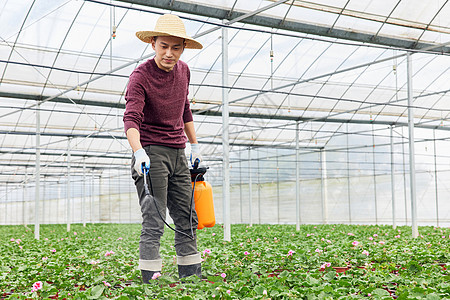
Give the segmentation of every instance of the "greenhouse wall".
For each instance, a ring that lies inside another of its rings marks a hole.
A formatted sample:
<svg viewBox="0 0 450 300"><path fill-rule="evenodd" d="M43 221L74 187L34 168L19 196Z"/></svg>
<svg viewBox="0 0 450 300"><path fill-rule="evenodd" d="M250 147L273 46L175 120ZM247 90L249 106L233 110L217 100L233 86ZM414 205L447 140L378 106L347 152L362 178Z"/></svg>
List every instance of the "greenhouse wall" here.
<svg viewBox="0 0 450 300"><path fill-rule="evenodd" d="M309 224L336 223L359 224L392 224L391 175L347 177L303 180L300 183L300 223ZM86 195L82 198L80 188L70 188L79 195L71 198L68 205L68 197L45 199L41 194L39 221L44 224L57 223L67 223L67 208L69 204L70 223L137 223L141 221L140 209L133 182L125 175L116 178L101 179L101 188L98 180L87 186ZM296 187L294 181L252 183L252 224L294 224L296 219ZM438 194L435 188L436 184L434 172L422 172L416 174L417 188L418 225L450 226L450 202L446 200L450 192L450 187L445 183L450 181L450 171L438 172ZM25 201L16 199L23 197L22 190L9 191L9 199L4 199L0 206L3 212L0 217L0 224L34 224L35 210L35 203L33 198L34 186L30 186L26 192L27 196ZM408 186L408 174L395 174L396 221L398 225L411 225L411 213L410 192ZM245 183L231 185L231 223L250 223L249 184ZM215 185L213 189L216 223L223 223L222 187ZM59 187L59 195L66 195L64 185ZM321 188L325 181L327 185L326 189ZM321 193L325 190L326 194Z"/></svg>

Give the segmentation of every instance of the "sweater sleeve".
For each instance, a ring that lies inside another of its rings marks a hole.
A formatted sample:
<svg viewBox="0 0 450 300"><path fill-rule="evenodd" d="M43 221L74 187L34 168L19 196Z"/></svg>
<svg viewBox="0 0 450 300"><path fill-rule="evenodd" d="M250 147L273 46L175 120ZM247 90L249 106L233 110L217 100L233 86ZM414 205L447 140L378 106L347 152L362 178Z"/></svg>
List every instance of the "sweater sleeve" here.
<svg viewBox="0 0 450 300"><path fill-rule="evenodd" d="M126 107L123 119L125 134L129 128L135 128L139 131L143 118L143 111L145 103L145 89L142 84L142 78L140 72L133 72L130 76L125 97L126 103Z"/></svg>
<svg viewBox="0 0 450 300"><path fill-rule="evenodd" d="M186 89L187 89L186 93L185 106L183 116L183 122L186 123L193 121L193 118L192 113L190 107L190 103L187 96L188 96L189 92L190 75L190 71L188 67L187 70L187 80L188 80Z"/></svg>

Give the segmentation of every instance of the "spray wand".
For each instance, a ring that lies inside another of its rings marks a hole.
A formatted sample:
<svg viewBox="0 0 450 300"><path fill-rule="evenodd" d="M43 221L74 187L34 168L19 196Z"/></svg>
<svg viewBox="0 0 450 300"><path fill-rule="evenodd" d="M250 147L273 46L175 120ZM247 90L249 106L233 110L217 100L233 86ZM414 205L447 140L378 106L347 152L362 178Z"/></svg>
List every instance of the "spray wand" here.
<svg viewBox="0 0 450 300"><path fill-rule="evenodd" d="M141 168L142 172L144 175L144 190L146 197L149 197L151 202L153 202L157 212L159 216L166 226L175 232L182 234L188 237L192 240L195 240L194 236L192 224L192 215L194 196L195 184L196 178L194 182L194 185L191 198L190 211L190 219L191 235L189 235L170 226L165 220L162 216L159 210L154 196L151 195L148 185L147 181L147 177L148 175L148 180L150 184L151 189L152 188L151 179L149 173L149 167L146 166L145 163L142 163ZM198 164L197 159L193 165L198 167Z"/></svg>

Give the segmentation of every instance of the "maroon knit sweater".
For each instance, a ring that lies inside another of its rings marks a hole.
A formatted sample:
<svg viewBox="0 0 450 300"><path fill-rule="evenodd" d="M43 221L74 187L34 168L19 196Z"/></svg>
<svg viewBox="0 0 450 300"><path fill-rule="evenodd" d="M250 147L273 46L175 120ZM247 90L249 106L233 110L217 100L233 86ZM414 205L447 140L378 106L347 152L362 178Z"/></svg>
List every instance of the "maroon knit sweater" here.
<svg viewBox="0 0 450 300"><path fill-rule="evenodd" d="M190 75L190 71L186 63L179 61L169 73L159 68L153 58L142 64L135 69L130 76L125 97L126 101L126 108L123 119L125 132L130 128L136 128L140 133L140 141L143 147L149 145L161 145L176 148L184 148L187 140L184 131L184 124L193 120L189 102L187 98Z"/></svg>

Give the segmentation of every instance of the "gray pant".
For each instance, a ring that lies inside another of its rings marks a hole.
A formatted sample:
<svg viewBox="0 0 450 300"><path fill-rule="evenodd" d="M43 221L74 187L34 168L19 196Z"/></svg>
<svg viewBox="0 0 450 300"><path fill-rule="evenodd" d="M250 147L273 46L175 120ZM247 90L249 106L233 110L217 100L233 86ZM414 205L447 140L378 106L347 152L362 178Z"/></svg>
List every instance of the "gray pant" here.
<svg viewBox="0 0 450 300"><path fill-rule="evenodd" d="M131 163L132 177L134 179L139 198L142 216L142 228L139 247L140 253L140 262L139 266L140 270L161 271L162 263L159 252L160 244L160 239L164 231L164 223L156 210L155 203L162 217L166 219L166 207L169 211L169 214L173 221L176 229L191 236L190 211L192 190L190 176L184 149L179 149L162 146L151 145L144 148L150 159L150 178L147 182L152 196L145 196L144 179L140 177L134 169L134 156ZM197 250L196 237L196 230L198 222L197 215L193 205L192 218L192 224L194 235L194 240L175 231L175 247L177 255L178 265L188 265L200 263L201 257Z"/></svg>

